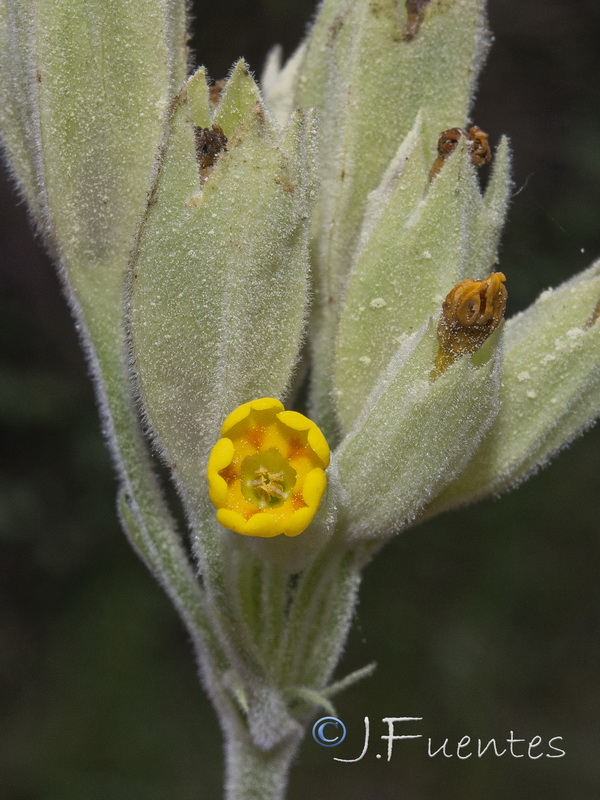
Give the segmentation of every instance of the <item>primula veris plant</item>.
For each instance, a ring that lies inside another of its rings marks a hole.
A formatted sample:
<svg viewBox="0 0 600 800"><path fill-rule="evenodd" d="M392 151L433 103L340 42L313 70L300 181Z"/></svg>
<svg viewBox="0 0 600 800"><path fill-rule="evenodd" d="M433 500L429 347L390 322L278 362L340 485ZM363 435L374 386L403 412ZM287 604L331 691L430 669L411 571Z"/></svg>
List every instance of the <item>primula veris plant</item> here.
<svg viewBox="0 0 600 800"><path fill-rule="evenodd" d="M372 672L371 666L333 682L355 605L361 570L391 536L437 512L510 488L530 475L594 421L600 412L600 263L540 296L530 309L504 321L511 264L498 265L498 244L510 194L510 150L504 138L492 154L486 133L470 123L474 88L489 42L482 0L323 0L307 38L284 65L277 47L268 58L260 87L243 60L234 65L226 81L212 84L202 67L188 76L185 4L177 0L2 0L0 7L0 117L6 157L35 225L57 263L95 381L103 428L119 477L118 511L129 540L172 600L190 633L202 678L224 729L228 800L283 799L288 771L307 725L320 709L332 713L331 697ZM175 485L188 529L179 531L161 483ZM478 170L491 160L488 177Z"/></svg>

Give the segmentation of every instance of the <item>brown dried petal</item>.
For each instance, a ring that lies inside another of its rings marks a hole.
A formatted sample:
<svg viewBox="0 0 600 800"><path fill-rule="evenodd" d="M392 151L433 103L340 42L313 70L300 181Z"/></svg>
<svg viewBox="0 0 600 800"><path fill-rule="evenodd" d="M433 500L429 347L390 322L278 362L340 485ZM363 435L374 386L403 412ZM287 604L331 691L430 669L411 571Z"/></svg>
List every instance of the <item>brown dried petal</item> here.
<svg viewBox="0 0 600 800"><path fill-rule="evenodd" d="M492 157L488 142L488 134L477 126L473 126L467 131L457 127L443 131L440 135L438 141L438 155L431 169L429 176L430 180L439 172L448 156L456 149L461 137L466 137L469 154L472 162L475 166L480 167L489 162Z"/></svg>
<svg viewBox="0 0 600 800"><path fill-rule="evenodd" d="M505 312L507 293L504 283L506 279L503 273L496 272L490 275L487 279L478 281L468 279L460 282L449 292L444 301L437 331L439 346L439 350L436 360L436 368L439 373L443 372L458 358L462 355L476 352L495 329L500 325Z"/></svg>
<svg viewBox="0 0 600 800"><path fill-rule="evenodd" d="M196 152L201 176L204 180L214 165L219 154L223 151L227 149L227 138L221 128L216 125L212 125L210 129L197 127L194 129L195 137Z"/></svg>
<svg viewBox="0 0 600 800"><path fill-rule="evenodd" d="M486 163L490 162L492 157L488 142L488 134L477 126L472 126L466 134L468 141L468 145L472 163L479 167Z"/></svg>

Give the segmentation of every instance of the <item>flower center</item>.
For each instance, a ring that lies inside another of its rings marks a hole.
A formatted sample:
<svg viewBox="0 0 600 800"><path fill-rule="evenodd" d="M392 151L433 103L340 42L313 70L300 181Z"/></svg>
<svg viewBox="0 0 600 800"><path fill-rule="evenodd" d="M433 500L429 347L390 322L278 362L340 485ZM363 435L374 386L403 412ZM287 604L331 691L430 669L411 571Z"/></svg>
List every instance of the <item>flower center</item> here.
<svg viewBox="0 0 600 800"><path fill-rule="evenodd" d="M255 480L250 481L249 485L255 487L255 493L269 501L273 499L282 498L284 495L283 476L283 472L273 473L267 469L262 467L257 470Z"/></svg>
<svg viewBox="0 0 600 800"><path fill-rule="evenodd" d="M279 506L289 498L294 488L297 477L296 472L276 448L272 448L264 452L257 453L244 459L241 465L241 487L242 493L246 500L262 508L267 507Z"/></svg>

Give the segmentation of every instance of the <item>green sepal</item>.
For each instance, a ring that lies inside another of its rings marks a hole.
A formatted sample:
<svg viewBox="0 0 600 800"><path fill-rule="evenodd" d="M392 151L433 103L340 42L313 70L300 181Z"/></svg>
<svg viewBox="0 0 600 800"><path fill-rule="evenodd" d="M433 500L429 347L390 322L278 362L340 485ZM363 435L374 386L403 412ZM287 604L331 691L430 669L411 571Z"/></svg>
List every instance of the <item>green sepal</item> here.
<svg viewBox="0 0 600 800"><path fill-rule="evenodd" d="M123 283L134 233L146 200L169 94L186 72L185 2L178 0L21 0L0 3L0 85L6 93L0 106L0 124L11 165L60 272L95 383L102 424L129 506L121 505L121 520L133 543L174 602L197 646L208 630L201 589L160 490L136 412L126 364L123 324Z"/></svg>
<svg viewBox="0 0 600 800"><path fill-rule="evenodd" d="M591 321L600 298L600 261L558 288L546 290L530 308L509 320L506 326L505 356L500 397L500 411L477 454L456 482L439 497L427 514L503 491L525 479L592 423L600 413L600 323Z"/></svg>
<svg viewBox="0 0 600 800"><path fill-rule="evenodd" d="M335 383L335 399L343 432L349 431L373 385L384 371L404 338L417 330L428 317L440 309L445 296L457 282L468 277L475 279L486 277L495 261L497 244L496 213L492 216L481 195L475 167L471 164L464 139L429 184L421 125L418 121L397 155L398 166L370 196L361 239L340 315L337 343Z"/></svg>
<svg viewBox="0 0 600 800"><path fill-rule="evenodd" d="M187 93L189 113L190 120L195 127L206 128L210 128L212 120L206 70L204 67L199 67L187 81Z"/></svg>
<svg viewBox="0 0 600 800"><path fill-rule="evenodd" d="M294 109L295 93L295 88L297 84L299 70L302 65L307 44L303 42L282 68L281 62L282 50L280 46L274 47L268 54L261 81L262 89L266 105L280 125L284 125Z"/></svg>
<svg viewBox="0 0 600 800"><path fill-rule="evenodd" d="M36 100L36 88L37 80L35 52L31 33L33 26L33 4L21 3L10 3L4 0L0 4L0 141L6 153L8 165L38 227L43 228L45 222L43 205L40 196L41 187L37 167L39 144L39 113Z"/></svg>
<svg viewBox="0 0 600 800"><path fill-rule="evenodd" d="M325 697L332 697L340 693L363 679L371 677L377 668L377 662L371 662L371 663L350 673L342 678L331 684L322 692Z"/></svg>
<svg viewBox="0 0 600 800"><path fill-rule="evenodd" d="M501 354L497 332L487 342L487 360L475 367L472 356L462 356L440 376L434 379L432 368L438 345L433 319L405 341L368 398L354 427L340 446L335 458L345 496L344 508L351 537L366 539L387 537L400 530L413 520L422 507L434 497L459 473L474 454L497 413Z"/></svg>
<svg viewBox="0 0 600 800"><path fill-rule="evenodd" d="M481 8L479 0L435 1L428 6L418 35L413 41L405 41L405 13L396 0L379 0L375 3L356 0L344 6L331 23L326 47L327 69L315 76L323 85L322 98L310 96L310 80L299 84L297 103L302 107L314 104L323 113L320 157L324 188L320 209L321 236L318 245L319 268L329 272L329 290L335 294L348 269L348 253L355 241L368 194L378 185L385 170L411 126L420 108L426 109L430 125L426 150L429 161L433 161L439 133L444 129L465 124L483 39Z"/></svg>
<svg viewBox="0 0 600 800"><path fill-rule="evenodd" d="M405 6L395 0L324 2L307 41L304 59L298 73L295 102L302 107L314 105L320 114L320 168L322 187L314 214L315 308L312 318L313 379L310 403L311 413L334 442L338 431L334 408L333 373L332 367L337 318L369 193L377 187L385 171L411 127L420 108L425 108L430 123L425 148L428 162L433 163L438 134L451 126L465 126L475 79L487 47L481 0L434 0L426 7L418 35L408 41Z"/></svg>
<svg viewBox="0 0 600 800"><path fill-rule="evenodd" d="M240 403L264 396L283 396L288 385L302 335L307 293L308 258L307 245L308 194L312 183L312 119L298 112L283 135L270 124L261 105L254 105L236 129L205 182L201 183L185 90L173 104L154 188L141 226L130 268L128 309L131 356L143 410L152 431L188 499L206 497L205 465L210 447L217 441L222 419Z"/></svg>
<svg viewBox="0 0 600 800"><path fill-rule="evenodd" d="M221 127L226 136L230 137L253 108L262 103L260 91L251 74L248 66L244 60L240 59L234 66L226 85L219 103L215 109L213 123Z"/></svg>
<svg viewBox="0 0 600 800"><path fill-rule="evenodd" d="M471 257L473 276L484 277L498 262L498 252L500 238L506 219L512 184L511 177L511 152L509 143L506 137L502 137L493 157L492 172L483 199L483 203L471 236Z"/></svg>
<svg viewBox="0 0 600 800"><path fill-rule="evenodd" d="M294 703L302 705L308 706L311 710L315 708L321 708L328 713L335 716L337 712L330 700L317 690L311 688L297 686L299 687L291 687L285 690L285 695L293 705Z"/></svg>
<svg viewBox="0 0 600 800"><path fill-rule="evenodd" d="M330 68L330 45L338 20L348 13L348 9L352 0L321 0L315 18L306 38L292 55L283 68L284 72L290 62L299 61L295 74L295 80L292 85L292 101L294 106L314 107L320 110L325 109L324 96Z"/></svg>

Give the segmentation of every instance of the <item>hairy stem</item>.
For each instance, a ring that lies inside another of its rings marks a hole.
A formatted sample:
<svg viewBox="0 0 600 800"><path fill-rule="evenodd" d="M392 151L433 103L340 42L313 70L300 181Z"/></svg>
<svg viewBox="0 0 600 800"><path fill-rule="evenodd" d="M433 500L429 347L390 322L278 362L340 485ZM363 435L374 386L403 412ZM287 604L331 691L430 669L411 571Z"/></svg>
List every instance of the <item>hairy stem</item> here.
<svg viewBox="0 0 600 800"><path fill-rule="evenodd" d="M240 727L236 727L235 732L230 732L227 738L225 750L226 758L226 787L225 800L284 800L290 767L300 745L300 736L287 738L276 747L268 751L260 750L255 746L249 736Z"/></svg>

